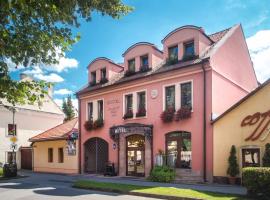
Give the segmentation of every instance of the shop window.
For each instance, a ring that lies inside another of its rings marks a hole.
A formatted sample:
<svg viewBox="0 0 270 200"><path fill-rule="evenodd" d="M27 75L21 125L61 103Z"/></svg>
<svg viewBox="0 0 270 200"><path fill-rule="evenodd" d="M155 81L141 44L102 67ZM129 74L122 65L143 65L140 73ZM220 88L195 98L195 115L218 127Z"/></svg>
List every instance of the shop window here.
<svg viewBox="0 0 270 200"><path fill-rule="evenodd" d="M8 135L11 136L16 136L17 134L17 128L16 124L8 124Z"/></svg>
<svg viewBox="0 0 270 200"><path fill-rule="evenodd" d="M173 46L168 48L168 58L171 62L172 61L178 60L178 46L176 45L177 46Z"/></svg>
<svg viewBox="0 0 270 200"><path fill-rule="evenodd" d="M191 82L186 82L188 83L182 83L180 89L181 87L181 107L185 107L192 108L192 86Z"/></svg>
<svg viewBox="0 0 270 200"><path fill-rule="evenodd" d="M93 120L93 102L89 102L91 103L88 103L88 120L91 121Z"/></svg>
<svg viewBox="0 0 270 200"><path fill-rule="evenodd" d="M12 163L16 162L16 152L7 152L7 163Z"/></svg>
<svg viewBox="0 0 270 200"><path fill-rule="evenodd" d="M175 109L175 86L173 85L174 86L169 86L165 87L165 110L168 110L170 108Z"/></svg>
<svg viewBox="0 0 270 200"><path fill-rule="evenodd" d="M194 48L194 41L192 41L190 42L184 43L184 52L183 59L190 59L194 58L195 53Z"/></svg>
<svg viewBox="0 0 270 200"><path fill-rule="evenodd" d="M102 119L103 121L103 100L98 100L97 105L98 103L98 119Z"/></svg>
<svg viewBox="0 0 270 200"><path fill-rule="evenodd" d="M58 161L59 163L63 163L64 161L64 153L63 148L58 148Z"/></svg>
<svg viewBox="0 0 270 200"><path fill-rule="evenodd" d="M51 163L53 162L53 148L48 148L48 162Z"/></svg>
<svg viewBox="0 0 270 200"><path fill-rule="evenodd" d="M244 148L246 149L242 149L242 167L259 167L260 165L260 149L258 148Z"/></svg>
<svg viewBox="0 0 270 200"><path fill-rule="evenodd" d="M141 92L138 92L137 95L137 110L136 117L141 117L146 115L146 95L145 91Z"/></svg>
<svg viewBox="0 0 270 200"><path fill-rule="evenodd" d="M132 59L128 61L128 71L133 72L135 72L135 59Z"/></svg>

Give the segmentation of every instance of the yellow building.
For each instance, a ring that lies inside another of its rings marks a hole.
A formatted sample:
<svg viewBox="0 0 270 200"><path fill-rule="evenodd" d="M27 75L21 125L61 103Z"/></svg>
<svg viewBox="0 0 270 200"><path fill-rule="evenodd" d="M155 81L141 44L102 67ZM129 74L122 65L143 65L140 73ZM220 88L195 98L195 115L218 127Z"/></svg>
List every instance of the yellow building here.
<svg viewBox="0 0 270 200"><path fill-rule="evenodd" d="M78 148L78 119L74 117L74 119L59 125L42 133L31 138L29 142L32 142L33 152L33 171L38 172L65 173L70 174L79 173L78 159L79 155Z"/></svg>
<svg viewBox="0 0 270 200"><path fill-rule="evenodd" d="M213 121L214 137L214 148L213 152L214 156L214 180L217 182L224 182L225 178L228 176L226 172L228 167L228 158L232 144L236 146L238 161L240 169L249 166L262 166L262 159L265 149L265 144L270 143L270 79L249 94Z"/></svg>

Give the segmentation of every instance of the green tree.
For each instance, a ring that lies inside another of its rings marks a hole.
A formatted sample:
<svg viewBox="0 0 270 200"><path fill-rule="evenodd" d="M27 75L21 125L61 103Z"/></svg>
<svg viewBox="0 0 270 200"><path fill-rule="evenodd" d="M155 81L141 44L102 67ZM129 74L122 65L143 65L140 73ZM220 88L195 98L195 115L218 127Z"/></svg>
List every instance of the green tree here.
<svg viewBox="0 0 270 200"><path fill-rule="evenodd" d="M0 98L5 99L14 105L18 103L21 104L41 102L47 89L50 85L43 81L23 82L19 82L12 80L9 73L10 69L9 63L14 63L16 67L21 66L25 67L39 65L50 65L58 63L59 57L63 56L63 52L70 50L71 46L80 39L79 33L75 34L71 29L80 27L80 18L90 22L92 13L96 11L103 15L107 15L117 19L131 11L132 8L123 4L121 0L48 0L44 1L36 0L2 0L0 3Z"/></svg>
<svg viewBox="0 0 270 200"><path fill-rule="evenodd" d="M236 148L233 144L230 151L230 155L228 160L229 166L227 170L227 174L231 176L232 177L236 177L239 173L239 166L237 161L236 152Z"/></svg>
<svg viewBox="0 0 270 200"><path fill-rule="evenodd" d="M63 112L65 113L65 117L64 121L67 121L73 119L75 116L74 107L72 103L71 97L70 94L67 98L67 100L63 99L62 108Z"/></svg>
<svg viewBox="0 0 270 200"><path fill-rule="evenodd" d="M270 143L267 143L265 146L265 152L263 158L263 167L270 167Z"/></svg>

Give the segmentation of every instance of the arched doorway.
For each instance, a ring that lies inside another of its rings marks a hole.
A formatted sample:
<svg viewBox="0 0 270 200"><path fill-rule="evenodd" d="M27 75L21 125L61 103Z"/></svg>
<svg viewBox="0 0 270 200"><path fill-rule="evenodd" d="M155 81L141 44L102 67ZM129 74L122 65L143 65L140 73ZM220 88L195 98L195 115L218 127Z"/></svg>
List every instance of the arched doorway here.
<svg viewBox="0 0 270 200"><path fill-rule="evenodd" d="M182 131L174 131L176 132L171 132L166 134L166 152L167 158L166 160L168 165L175 168L182 168L191 169L192 154L191 143L191 134L190 132Z"/></svg>
<svg viewBox="0 0 270 200"><path fill-rule="evenodd" d="M126 145L127 153L126 157L127 165L127 175L130 176L144 176L145 174L145 137L146 136L134 134L136 135L131 135L127 137L126 138Z"/></svg>
<svg viewBox="0 0 270 200"><path fill-rule="evenodd" d="M105 170L106 164L108 161L108 143L104 140L100 138L97 137L89 139L84 145L85 157L85 172L92 173L103 173Z"/></svg>

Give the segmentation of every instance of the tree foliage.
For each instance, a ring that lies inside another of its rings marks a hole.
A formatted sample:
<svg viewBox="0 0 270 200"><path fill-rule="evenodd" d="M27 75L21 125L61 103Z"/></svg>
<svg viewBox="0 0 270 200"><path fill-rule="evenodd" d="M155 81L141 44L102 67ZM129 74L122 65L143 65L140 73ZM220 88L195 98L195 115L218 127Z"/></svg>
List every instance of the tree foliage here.
<svg viewBox="0 0 270 200"><path fill-rule="evenodd" d="M75 116L75 111L74 107L72 103L71 97L70 94L67 98L67 100L63 99L62 108L63 111L65 115L65 117L64 121L67 121L73 119Z"/></svg>
<svg viewBox="0 0 270 200"><path fill-rule="evenodd" d="M63 56L63 52L69 50L72 45L80 39L79 35L72 32L73 27L78 28L80 19L90 21L93 12L96 11L104 15L108 15L116 19L130 12L132 8L123 4L121 0L57 0L48 0L44 1L36 0L4 0L0 2L0 98L6 98L11 104L20 103L33 103L41 100L48 86L45 82L40 81L26 82L16 82L11 79L9 73L10 69L8 63L12 62L17 66L31 66L43 64L44 65L49 65L58 63L59 57ZM40 97L39 93L43 94Z"/></svg>
<svg viewBox="0 0 270 200"><path fill-rule="evenodd" d="M236 148L233 144L230 151L230 155L228 161L229 165L227 170L227 174L231 176L232 177L236 177L239 173L239 166L237 161L236 152Z"/></svg>

